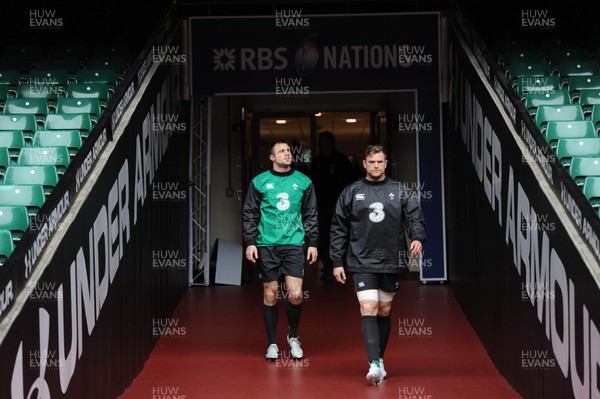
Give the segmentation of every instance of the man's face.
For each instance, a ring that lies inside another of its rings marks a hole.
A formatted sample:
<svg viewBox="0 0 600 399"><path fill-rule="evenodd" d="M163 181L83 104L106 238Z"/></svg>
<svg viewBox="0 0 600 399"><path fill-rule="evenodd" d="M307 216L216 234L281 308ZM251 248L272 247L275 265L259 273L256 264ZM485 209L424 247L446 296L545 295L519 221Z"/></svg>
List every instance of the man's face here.
<svg viewBox="0 0 600 399"><path fill-rule="evenodd" d="M269 156L271 161L278 165L278 166L283 167L291 166L292 160L292 156L290 148L288 144L284 143L278 143L273 147L272 154Z"/></svg>
<svg viewBox="0 0 600 399"><path fill-rule="evenodd" d="M363 161L363 165L365 169L367 175L367 179L375 181L383 180L385 176L385 170L387 165L387 161L383 152L377 153L372 153L366 157Z"/></svg>

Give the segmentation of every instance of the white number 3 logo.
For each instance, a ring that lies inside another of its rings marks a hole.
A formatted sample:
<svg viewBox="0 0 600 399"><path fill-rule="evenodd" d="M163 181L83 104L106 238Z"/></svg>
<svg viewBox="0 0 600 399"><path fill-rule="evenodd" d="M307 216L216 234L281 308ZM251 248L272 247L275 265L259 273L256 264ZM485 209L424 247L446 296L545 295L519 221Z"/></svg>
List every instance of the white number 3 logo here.
<svg viewBox="0 0 600 399"><path fill-rule="evenodd" d="M369 208L373 211L369 214L369 218L372 222L377 223L381 222L385 217L385 213L383 210L383 204L380 202L375 202L371 204L370 203Z"/></svg>
<svg viewBox="0 0 600 399"><path fill-rule="evenodd" d="M278 209L278 210L283 211L287 210L290 207L289 194L288 194L284 192L276 195L276 196L279 200L276 205Z"/></svg>

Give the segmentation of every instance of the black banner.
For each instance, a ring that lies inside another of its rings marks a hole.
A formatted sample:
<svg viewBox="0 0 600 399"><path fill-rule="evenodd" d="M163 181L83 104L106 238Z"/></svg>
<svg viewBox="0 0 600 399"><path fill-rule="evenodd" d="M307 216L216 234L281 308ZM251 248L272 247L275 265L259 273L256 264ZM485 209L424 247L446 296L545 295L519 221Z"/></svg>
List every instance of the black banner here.
<svg viewBox="0 0 600 399"><path fill-rule="evenodd" d="M394 90L419 88L438 90L437 82L430 80L431 75L439 75L439 13L366 14L354 15L305 15L302 10L278 10L273 16L239 17L211 17L191 19L193 86L195 95L262 93L296 97L316 92Z"/></svg>
<svg viewBox="0 0 600 399"><path fill-rule="evenodd" d="M498 88L481 79L458 36L462 28L451 32L451 56L452 102L448 111L452 122L447 128L448 180L448 206L450 230L450 276L459 302L497 367L512 386L526 398L586 398L599 396L598 372L600 365L600 305L598 301L600 290L587 262L595 263L595 259L582 259L583 253L576 243L578 236L569 234L561 202L550 199L541 182L548 177L545 167L535 175L539 158L521 150L517 141L524 130L514 129L520 109L503 106L508 112L508 119L516 118L508 124L489 89L498 93Z"/></svg>

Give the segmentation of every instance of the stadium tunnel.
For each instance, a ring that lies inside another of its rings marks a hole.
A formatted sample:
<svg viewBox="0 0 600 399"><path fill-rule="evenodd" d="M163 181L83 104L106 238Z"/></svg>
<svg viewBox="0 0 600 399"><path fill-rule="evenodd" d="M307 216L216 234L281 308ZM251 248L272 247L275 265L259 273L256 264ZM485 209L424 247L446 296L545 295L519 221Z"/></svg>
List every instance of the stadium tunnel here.
<svg viewBox="0 0 600 399"><path fill-rule="evenodd" d="M309 168L321 130L335 133L339 151L360 155L367 144L384 144L390 159L387 175L406 182L418 193L427 220L428 238L423 257L412 261L411 271L422 284L449 284L464 313L502 376L523 398L587 398L600 396L599 218L595 198L582 189L586 175L571 176L576 157L600 156L600 151L561 157L526 104L522 83L532 76L515 75L516 65L507 63L508 55L536 47L549 72L532 78L558 76L558 86L527 90L546 93L564 89L572 106L574 84L547 55L566 49L585 49L585 62L598 63L597 40L573 41L573 26L581 26L585 7L572 12L537 4L515 7L492 5L497 18L481 20L484 11L469 4L441 1L214 2L186 1L157 3L156 7L108 1L89 9L40 3L2 5L4 20L0 67L1 103L0 135L6 132L0 198L1 216L21 212L21 226L4 224L0 283L0 372L5 378L0 397L60 397L115 398L138 376L185 291L220 284L251 284L255 271L241 259L241 204L251 178L267 167L266 145L275 136L290 140L297 168ZM580 118L594 124L591 139L598 140L591 102ZM27 175L50 175L49 180L13 181L20 170ZM596 28L591 24L585 30L592 38ZM585 76L600 76L598 66ZM217 261L227 255L238 261ZM21 198L31 191L32 201Z"/></svg>

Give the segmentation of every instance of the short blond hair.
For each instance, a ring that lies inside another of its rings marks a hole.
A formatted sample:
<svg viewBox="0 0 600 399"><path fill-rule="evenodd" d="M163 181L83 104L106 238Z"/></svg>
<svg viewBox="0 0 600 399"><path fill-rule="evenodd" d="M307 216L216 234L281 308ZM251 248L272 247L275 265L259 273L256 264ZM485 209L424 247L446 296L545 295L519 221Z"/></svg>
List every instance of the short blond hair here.
<svg viewBox="0 0 600 399"><path fill-rule="evenodd" d="M369 145L365 150L364 155L364 159L366 159L369 155L377 153L383 153L385 158L387 158L385 150L383 146L379 145Z"/></svg>

